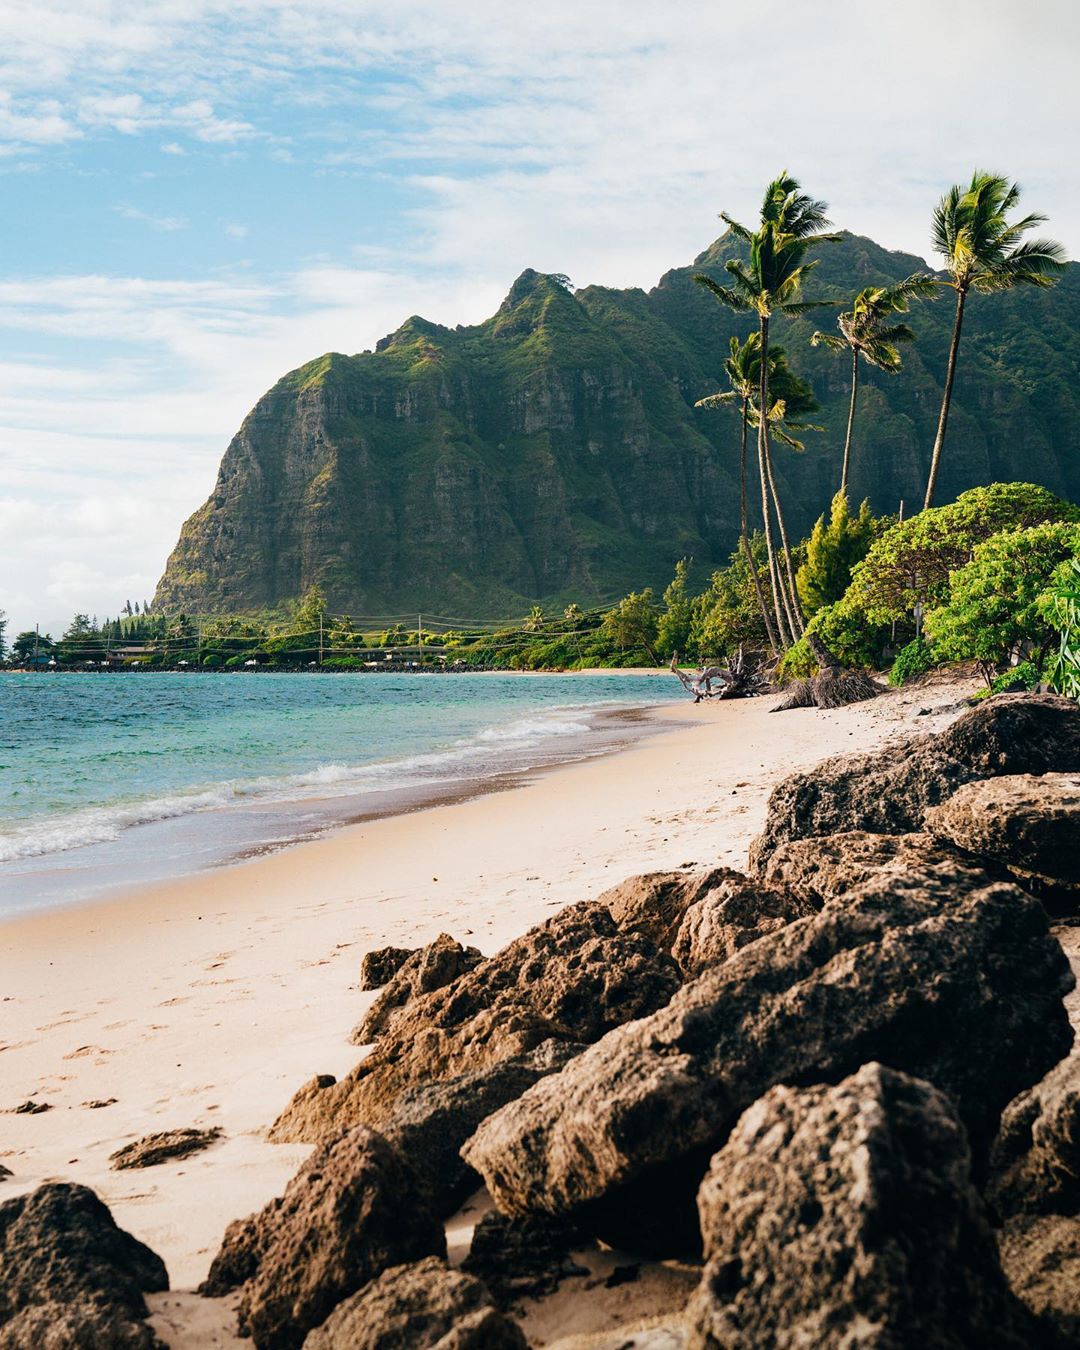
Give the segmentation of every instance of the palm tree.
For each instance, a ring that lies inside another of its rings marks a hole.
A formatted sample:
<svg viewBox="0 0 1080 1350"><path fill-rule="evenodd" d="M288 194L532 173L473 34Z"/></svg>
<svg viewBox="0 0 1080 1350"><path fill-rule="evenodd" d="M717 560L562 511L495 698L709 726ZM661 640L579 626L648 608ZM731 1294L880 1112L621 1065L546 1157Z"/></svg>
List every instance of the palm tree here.
<svg viewBox="0 0 1080 1350"><path fill-rule="evenodd" d="M849 479L851 448L857 396L859 356L870 365L891 373L898 373L902 363L896 343L914 341L915 334L906 323L888 323L891 316L908 312L911 299L933 298L940 283L926 273L915 273L892 287L866 287L856 296L850 311L839 314L837 321L842 336L838 337L818 331L811 336L811 346L823 345L835 352L850 352L852 364L850 401L843 455L840 491L846 493Z"/></svg>
<svg viewBox="0 0 1080 1350"><path fill-rule="evenodd" d="M773 406L769 391L769 323L773 314L798 315L827 302L806 302L799 299L803 282L816 263L807 259L811 250L824 242L839 239L839 235L826 233L825 204L803 194L797 181L784 170L766 189L757 229L751 231L724 213L720 214L734 236L749 246L749 262L730 258L724 266L733 283L728 287L701 273L693 279L711 290L721 303L738 312L754 312L758 318L760 345L758 407L768 410ZM783 641L795 642L805 627L798 599L783 513L776 509L787 580L781 579L778 613ZM772 475L769 441L770 416L758 418L758 457L764 497L768 500L767 484ZM778 566L769 510L764 522L767 549L771 566Z"/></svg>
<svg viewBox="0 0 1080 1350"><path fill-rule="evenodd" d="M1002 176L976 170L967 191L955 184L939 203L932 217L932 240L934 251L944 257L949 286L955 290L957 301L941 410L931 458L924 508L932 506L950 408L966 298L970 290L987 293L1025 285L1047 288L1065 265L1067 256L1061 244L1048 238L1021 242L1021 237L1047 218L1034 212L1010 224L1008 214L1019 204L1020 188Z"/></svg>

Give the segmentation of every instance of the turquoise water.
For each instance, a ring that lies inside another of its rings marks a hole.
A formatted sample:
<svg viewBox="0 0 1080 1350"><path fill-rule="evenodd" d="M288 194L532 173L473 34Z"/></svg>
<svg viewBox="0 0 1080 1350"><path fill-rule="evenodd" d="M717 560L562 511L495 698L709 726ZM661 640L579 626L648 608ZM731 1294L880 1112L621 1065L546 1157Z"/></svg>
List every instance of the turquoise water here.
<svg viewBox="0 0 1080 1350"><path fill-rule="evenodd" d="M683 697L678 683L654 677L612 676L565 677L264 674L252 675L196 674L114 675L10 675L0 677L0 896L6 910L78 897L117 881L169 875L249 849L276 845L347 819L412 805L524 770L599 752L630 733L617 711Z"/></svg>

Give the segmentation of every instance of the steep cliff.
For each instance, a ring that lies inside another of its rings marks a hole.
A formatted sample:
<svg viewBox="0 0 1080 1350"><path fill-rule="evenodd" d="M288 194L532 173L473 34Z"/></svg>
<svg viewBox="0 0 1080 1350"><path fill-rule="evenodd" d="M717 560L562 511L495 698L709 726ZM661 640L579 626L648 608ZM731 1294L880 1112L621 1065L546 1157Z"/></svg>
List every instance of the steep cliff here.
<svg viewBox="0 0 1080 1350"><path fill-rule="evenodd" d="M557 279L526 270L495 315L480 325L448 329L413 316L369 354L328 354L286 376L259 401L228 448L211 498L185 523L154 600L162 609L235 613L274 605L318 582L333 609L376 616L419 609L455 618L515 614L534 601L602 600L646 584L663 584L677 559L692 554L703 568L722 561L733 546L737 527L737 424L732 415L694 410L694 400L718 387L721 354L730 332L747 330L690 279L695 270L720 270L733 244L723 237L689 267L669 272L652 292L588 287L572 295ZM975 483L1019 476L1080 497L1080 266L1073 265L1055 291L979 298L970 309L943 473L941 500ZM883 511L920 498L936 416L951 315L948 295L912 316L919 338L900 377L866 375L857 430L853 489ZM793 365L813 382L827 430L800 457L778 450L778 462L795 529L807 529L835 489L846 408L846 364L806 345L811 328L832 323L828 310L777 329ZM902 277L924 263L848 235L823 255L815 293L847 298L864 284Z"/></svg>

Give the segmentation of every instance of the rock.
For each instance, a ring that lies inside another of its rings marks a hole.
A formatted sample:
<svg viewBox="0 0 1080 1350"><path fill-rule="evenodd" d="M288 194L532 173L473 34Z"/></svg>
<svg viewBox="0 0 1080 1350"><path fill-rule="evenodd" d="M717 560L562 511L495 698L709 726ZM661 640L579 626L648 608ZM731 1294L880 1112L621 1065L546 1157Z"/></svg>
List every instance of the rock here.
<svg viewBox="0 0 1080 1350"><path fill-rule="evenodd" d="M38 1114L46 1112L53 1109L51 1104L47 1103L39 1103L32 1100L27 1100L18 1106L11 1109L11 1114Z"/></svg>
<svg viewBox="0 0 1080 1350"><path fill-rule="evenodd" d="M392 1110L378 1128L411 1162L426 1186L436 1213L443 1218L451 1216L480 1184L479 1176L461 1158L458 1150L487 1116L517 1097L545 1075L561 1070L584 1046L551 1040L525 1055L496 1063L474 1073L406 1089L394 1103Z"/></svg>
<svg viewBox="0 0 1080 1350"><path fill-rule="evenodd" d="M1080 775L1049 772L1041 777L1030 774L997 777L965 784L946 801L926 812L926 828L937 836L973 854L986 857L1026 877L1030 875L1048 883L1074 887L1080 884Z"/></svg>
<svg viewBox="0 0 1080 1350"><path fill-rule="evenodd" d="M432 1258L390 1269L338 1306L322 1326L310 1332L303 1345L305 1350L425 1350L527 1350L527 1344L519 1327L495 1308L488 1291L480 1281L458 1271L449 1270L441 1261Z"/></svg>
<svg viewBox="0 0 1080 1350"><path fill-rule="evenodd" d="M1008 880L1004 874L966 857L928 833L890 835L854 831L792 840L779 846L768 859L761 875L765 881L816 900L819 906L832 898L842 896L873 877L919 872L928 885L939 882L943 894L997 880Z"/></svg>
<svg viewBox="0 0 1080 1350"><path fill-rule="evenodd" d="M386 1031L400 1009L420 995L443 988L484 960L479 950L472 947L466 948L447 934L441 934L431 943L409 955L389 981L350 1038L354 1044L367 1044Z"/></svg>
<svg viewBox="0 0 1080 1350"><path fill-rule="evenodd" d="M83 1349L92 1350L126 1347L153 1350L161 1345L143 1320L149 1315L143 1294L169 1288L165 1264L153 1251L116 1225L108 1208L86 1187L65 1183L49 1183L28 1194L0 1203L0 1346L5 1350Z"/></svg>
<svg viewBox="0 0 1080 1350"><path fill-rule="evenodd" d="M258 1350L290 1350L301 1345L307 1332L324 1321L336 1305L390 1267L432 1255L445 1256L445 1238L414 1169L389 1142L362 1125L316 1150L286 1187L285 1193L251 1218L231 1223L200 1293L218 1297L243 1283L238 1309L238 1333L251 1336Z"/></svg>
<svg viewBox="0 0 1080 1350"><path fill-rule="evenodd" d="M386 985L416 949L387 946L364 954L361 961L360 976L360 987L363 992L378 989Z"/></svg>
<svg viewBox="0 0 1080 1350"><path fill-rule="evenodd" d="M999 1239L1002 1266L1013 1292L1039 1320L1046 1329L1041 1344L1056 1347L1080 1347L1080 1219L1058 1215L1024 1215L1007 1223Z"/></svg>
<svg viewBox="0 0 1080 1350"><path fill-rule="evenodd" d="M1055 1213L1080 1216L1080 1051L1076 1051L1052 1069L1043 1080L1013 1101L1004 1112L992 1152L988 1198L1003 1219L1021 1213Z"/></svg>
<svg viewBox="0 0 1080 1350"><path fill-rule="evenodd" d="M371 1053L342 1081L323 1088L304 1086L275 1123L269 1137L274 1141L318 1141L357 1122L376 1125L388 1119L396 1101L408 1087L480 1071L486 1066L525 1054L551 1039L579 1044L594 1042L614 1027L652 1012L666 1004L683 980L675 962L641 934L620 932L605 906L581 902L567 907L446 987L420 996L403 1007Z"/></svg>
<svg viewBox="0 0 1080 1350"><path fill-rule="evenodd" d="M1011 885L998 884L945 899L912 876L872 880L817 913L761 938L681 989L666 1008L610 1033L566 1066L484 1121L461 1153L483 1177L498 1208L508 1214L578 1214L601 1236L630 1250L670 1253L691 1246L696 1229L691 1200L711 1154L719 1148L738 1115L776 1083L835 1081L872 1058L926 1079L953 1095L981 1162L987 1152L1004 1106L1067 1053L1073 1036L1061 1001L1074 979L1038 902Z"/></svg>
<svg viewBox="0 0 1080 1350"><path fill-rule="evenodd" d="M620 929L642 933L661 949L670 953L684 915L688 909L722 881L740 875L725 867L706 871L690 872L683 871L651 873L632 877L603 893L597 901L608 909Z"/></svg>
<svg viewBox="0 0 1080 1350"><path fill-rule="evenodd" d="M817 911L821 907L788 888L770 885L759 879L751 879L732 873L688 908L682 920L671 952L687 978L692 979L709 967L726 960L737 951L763 936Z"/></svg>
<svg viewBox="0 0 1080 1350"><path fill-rule="evenodd" d="M4 1165L0 1164L0 1183L15 1174Z"/></svg>
<svg viewBox="0 0 1080 1350"><path fill-rule="evenodd" d="M1031 1346L1032 1321L1008 1289L981 1201L970 1180L970 1158L963 1128L948 1098L929 1084L871 1062L835 1086L775 1087L743 1114L722 1150L714 1158L697 1198L707 1266L686 1311L692 1350L756 1350L760 1346L891 1347L931 1345L942 1350Z"/></svg>
<svg viewBox="0 0 1080 1350"><path fill-rule="evenodd" d="M174 1159L184 1158L207 1148L221 1137L223 1132L218 1126L207 1129L183 1128L170 1131L153 1133L127 1145L109 1155L112 1170L120 1170L149 1167Z"/></svg>
<svg viewBox="0 0 1080 1350"><path fill-rule="evenodd" d="M751 867L760 871L779 846L794 839L852 831L899 834L921 831L927 810L939 804L969 781L1007 775L1080 772L1080 706L1056 695L1022 694L997 696L965 714L939 735L911 735L874 752L835 757L781 782L771 793L764 832L751 845Z"/></svg>
<svg viewBox="0 0 1080 1350"><path fill-rule="evenodd" d="M553 1293L565 1277L590 1275L589 1269L573 1261L571 1251L593 1245L590 1239L571 1222L546 1216L509 1218L496 1212L488 1212L476 1226L469 1252L462 1264L462 1269L482 1280L500 1308L509 1309L526 1297L539 1298Z"/></svg>

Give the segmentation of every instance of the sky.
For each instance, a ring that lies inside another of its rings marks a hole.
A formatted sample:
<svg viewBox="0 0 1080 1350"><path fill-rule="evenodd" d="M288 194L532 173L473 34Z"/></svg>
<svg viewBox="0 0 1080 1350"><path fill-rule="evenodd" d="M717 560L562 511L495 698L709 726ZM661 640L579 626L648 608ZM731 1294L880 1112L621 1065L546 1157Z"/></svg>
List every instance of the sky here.
<svg viewBox="0 0 1080 1350"><path fill-rule="evenodd" d="M222 453L254 401L285 372L326 351L364 351L414 312L450 325L490 315L524 267L569 274L575 284L652 285L667 268L686 264L721 232L720 209L750 220L767 179L786 167L829 205L837 225L926 257L929 211L945 189L980 166L1014 176L1074 257L1080 256L1080 180L1072 166L1080 125L1080 7L1071 0L906 0L888 5L861 0L547 0L526 6L493 0L321 0L317 6L284 0L0 0L0 601L12 634L37 622L56 637L77 610L104 617L150 597L184 519L208 497Z"/></svg>

